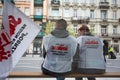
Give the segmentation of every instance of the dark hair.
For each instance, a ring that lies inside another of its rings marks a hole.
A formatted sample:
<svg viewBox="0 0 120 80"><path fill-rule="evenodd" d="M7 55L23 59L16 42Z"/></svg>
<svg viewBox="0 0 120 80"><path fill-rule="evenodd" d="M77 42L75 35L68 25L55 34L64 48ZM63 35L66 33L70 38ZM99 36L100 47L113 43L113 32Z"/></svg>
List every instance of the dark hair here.
<svg viewBox="0 0 120 80"><path fill-rule="evenodd" d="M88 32L90 31L88 27L86 25L82 25L78 30Z"/></svg>
<svg viewBox="0 0 120 80"><path fill-rule="evenodd" d="M59 21L58 19L56 23L61 27L65 29L67 28L67 24L66 20L62 19L59 19Z"/></svg>

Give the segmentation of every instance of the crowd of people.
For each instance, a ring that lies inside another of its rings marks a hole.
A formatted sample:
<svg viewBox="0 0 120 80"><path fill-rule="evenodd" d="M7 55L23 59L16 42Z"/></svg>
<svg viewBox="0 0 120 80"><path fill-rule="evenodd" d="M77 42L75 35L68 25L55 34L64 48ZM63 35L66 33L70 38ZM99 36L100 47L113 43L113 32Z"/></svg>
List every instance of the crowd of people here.
<svg viewBox="0 0 120 80"><path fill-rule="evenodd" d="M84 73L91 74L104 73L106 69L106 61L105 56L108 55L108 51L111 55L113 50L112 46L109 50L108 49L108 44L106 41L101 38L98 37L91 34L89 28L85 24L81 26L80 27L78 30L78 35L77 39L71 35L69 33L67 30L67 22L63 19L61 19L56 22L55 28L51 33L51 34L44 36L43 41L42 52L44 56L44 61L42 65L42 70L44 74L50 75L56 77L57 80L65 80L65 76L66 74L75 73ZM93 77L88 77L87 76L88 80L95 80L95 78ZM84 78L80 77L76 77L75 80L81 80Z"/></svg>

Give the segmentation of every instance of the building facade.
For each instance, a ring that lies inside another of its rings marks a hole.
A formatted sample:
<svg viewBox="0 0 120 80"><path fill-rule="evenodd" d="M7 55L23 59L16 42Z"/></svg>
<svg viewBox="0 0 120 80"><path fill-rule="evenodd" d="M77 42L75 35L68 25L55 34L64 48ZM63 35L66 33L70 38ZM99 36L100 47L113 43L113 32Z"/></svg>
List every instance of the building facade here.
<svg viewBox="0 0 120 80"><path fill-rule="evenodd" d="M16 6L23 12L33 20L37 25L42 26L42 29L33 42L30 46L30 48L26 51L29 53L40 53L40 48L42 41L41 43L42 38L45 34L45 28L46 24L49 23L51 23L52 29L54 28L55 21L59 19L64 19L66 20L68 24L68 28L71 28L75 34L76 38L77 36L77 30L82 24L86 24L90 29L90 30L94 35L102 37L103 39L108 41L109 43L109 45L113 45L116 51L120 52L120 15L120 0L14 0L15 6ZM0 2L0 23L1 25L2 15L2 5ZM49 26L48 24L48 27L46 27L47 29Z"/></svg>
<svg viewBox="0 0 120 80"><path fill-rule="evenodd" d="M53 22L53 23L58 19L62 18L68 21L68 27L72 27L74 31L76 34L77 36L77 29L83 24L87 24L91 31L94 35L102 37L103 39L108 41L109 43L109 45L113 45L116 51L120 52L120 14L120 0L49 0L48 3L48 13L47 18L49 22Z"/></svg>

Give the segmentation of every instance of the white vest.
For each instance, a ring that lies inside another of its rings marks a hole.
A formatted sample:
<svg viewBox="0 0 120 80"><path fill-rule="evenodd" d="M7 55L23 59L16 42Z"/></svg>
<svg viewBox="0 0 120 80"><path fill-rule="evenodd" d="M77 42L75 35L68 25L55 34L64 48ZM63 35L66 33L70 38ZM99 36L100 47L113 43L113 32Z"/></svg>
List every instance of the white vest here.
<svg viewBox="0 0 120 80"><path fill-rule="evenodd" d="M103 69L103 71L106 67L103 54L103 43L100 38L92 36L80 36L82 37L78 37L77 40L80 46L79 47L80 51L79 56L80 58L79 63L79 67L78 65L79 68L90 69Z"/></svg>
<svg viewBox="0 0 120 80"><path fill-rule="evenodd" d="M43 67L48 70L54 72L58 73L62 73L71 71L72 60L77 48L77 42L75 38L71 36L69 36L65 38L57 38L51 35L51 34L49 35L44 37L43 40L43 44L47 53L43 64Z"/></svg>

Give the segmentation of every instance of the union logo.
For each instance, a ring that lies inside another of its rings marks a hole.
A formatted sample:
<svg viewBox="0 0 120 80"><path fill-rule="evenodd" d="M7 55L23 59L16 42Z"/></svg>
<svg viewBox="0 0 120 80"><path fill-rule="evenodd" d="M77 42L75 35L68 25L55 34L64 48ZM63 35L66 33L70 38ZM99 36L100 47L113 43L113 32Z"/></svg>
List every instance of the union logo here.
<svg viewBox="0 0 120 80"><path fill-rule="evenodd" d="M9 45L11 42L10 43L10 38L9 38L7 33L6 32L2 32L0 36L0 62L2 62L2 60L7 60L11 55L11 51L9 50L8 49L7 52L5 47ZM5 41L4 42L4 43L1 42Z"/></svg>
<svg viewBox="0 0 120 80"><path fill-rule="evenodd" d="M8 17L9 20L10 32L11 37L15 32L15 30L17 26L18 25L22 22L21 18L19 18L16 20L14 16L10 15Z"/></svg>

